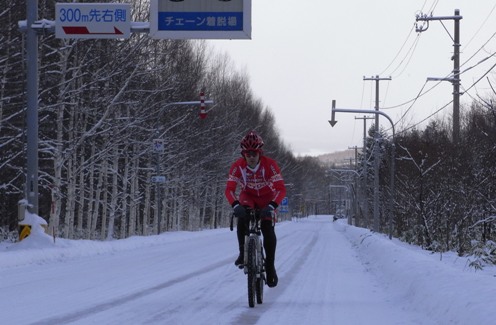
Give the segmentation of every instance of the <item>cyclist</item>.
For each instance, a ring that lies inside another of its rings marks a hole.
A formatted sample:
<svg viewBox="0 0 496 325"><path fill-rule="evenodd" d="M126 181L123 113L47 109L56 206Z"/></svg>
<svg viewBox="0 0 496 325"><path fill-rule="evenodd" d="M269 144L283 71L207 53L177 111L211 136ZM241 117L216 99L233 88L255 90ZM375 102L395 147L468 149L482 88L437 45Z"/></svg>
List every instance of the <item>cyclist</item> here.
<svg viewBox="0 0 496 325"><path fill-rule="evenodd" d="M248 230L248 220L246 208L260 209L261 229L263 236L263 244L266 256L266 264L267 286L274 287L278 284L278 279L274 263L277 240L274 229L275 221L273 212L282 201L286 194L284 181L276 161L263 155L262 147L265 141L254 131L250 131L240 142L242 156L233 163L230 169L225 192L226 198L234 210L234 214L237 219L237 235L239 247L239 255L235 262L235 266L242 267L244 260L244 243L245 235ZM238 184L241 188L239 196L235 195Z"/></svg>

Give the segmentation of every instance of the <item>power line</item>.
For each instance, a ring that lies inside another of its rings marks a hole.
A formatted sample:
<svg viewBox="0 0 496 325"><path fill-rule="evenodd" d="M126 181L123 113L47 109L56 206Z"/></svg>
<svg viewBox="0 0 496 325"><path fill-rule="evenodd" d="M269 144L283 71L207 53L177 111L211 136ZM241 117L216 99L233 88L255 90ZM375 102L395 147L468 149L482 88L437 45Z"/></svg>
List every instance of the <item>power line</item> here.
<svg viewBox="0 0 496 325"><path fill-rule="evenodd" d="M428 116L422 120L407 128L397 133L403 133L419 125L427 120L433 116L437 114L449 105L453 103L453 99L451 101L444 105L433 113ZM466 93L472 88L479 82L490 72L495 68L496 68L496 62L491 68L486 71L483 75L468 88L463 92Z"/></svg>
<svg viewBox="0 0 496 325"><path fill-rule="evenodd" d="M463 66L469 62L470 60L474 58L476 54L477 54L484 49L484 48L491 40L495 35L496 37L496 32L494 33L493 33L491 37L474 53L471 57L464 62L461 66ZM486 59L494 55L494 52L493 54L486 58ZM466 70L463 71L467 71L467 68ZM478 65L480 62L477 64Z"/></svg>
<svg viewBox="0 0 496 325"><path fill-rule="evenodd" d="M490 72L496 67L496 63L488 70L475 82L468 88L467 88L465 92L469 91L472 88L479 82Z"/></svg>
<svg viewBox="0 0 496 325"><path fill-rule="evenodd" d="M433 116L437 114L449 105L453 103L453 100L452 100L446 104L433 113L417 123L409 127L398 132L399 133L403 133L419 125L429 119Z"/></svg>
<svg viewBox="0 0 496 325"><path fill-rule="evenodd" d="M400 123L410 110L416 102L418 98L419 98L421 93L427 84L427 81L426 81L419 92L419 93L412 103L407 109L405 112L395 124L395 126L399 123Z"/></svg>
<svg viewBox="0 0 496 325"><path fill-rule="evenodd" d="M479 28L475 33L470 39L467 43L463 49L464 49L472 42L475 37L480 31L485 24L486 24L493 12L496 8L496 4L495 4L487 16L484 20ZM494 34L493 35L494 37Z"/></svg>
<svg viewBox="0 0 496 325"><path fill-rule="evenodd" d="M382 109L391 109L401 107L410 104L410 105L400 119L395 125L401 122L416 103L419 98L426 95L439 85L442 80L440 80L433 86L424 92L427 82L425 82L415 97L403 103L397 105L386 107L382 107ZM407 63L399 75L400 75L405 71L414 55L415 49L418 44L420 36L417 33L417 37L407 52L405 56L393 71L393 73L397 71L409 56ZM457 78L459 81L459 76L478 66L495 55L496 53L492 53L492 54L481 60L474 65L460 72L456 73L453 71L448 74L445 78L440 78L447 80ZM396 54L394 58L384 71L390 68L403 50L409 39L412 33L411 29L406 39L400 49ZM496 32L471 56L461 66L465 65L471 60L496 36ZM429 118L442 111L445 107L453 102L453 100L442 107L435 112L416 124L406 130L408 130L422 123ZM496 7L495 5L477 32L472 37L470 41L472 41L477 34L488 19ZM431 12L431 17L425 20L427 23L432 17L432 13L440 0L436 0L432 5L429 11ZM493 67L481 77L472 85L465 91L467 91L473 87L490 71L495 67ZM364 93L362 88L362 103ZM425 1L423 7L424 7L426 3ZM446 28L443 23L443 27Z"/></svg>
<svg viewBox="0 0 496 325"><path fill-rule="evenodd" d="M407 62L407 63L400 74L394 76L395 78L402 74L408 65L410 61L413 56L413 53L416 47L417 42L418 44L419 32L416 38L401 61L400 61L395 69L390 73L386 73L389 75L393 75L400 67L403 63L407 57L410 57ZM391 67L398 57L399 57L405 46L408 42L415 28L416 24L414 23L409 31L407 36L405 40L402 44L400 48L396 53L394 57L384 70L378 75L384 75L387 70ZM428 12L432 12L438 4L439 0L436 0L431 6ZM422 12L428 1L428 0L425 0L419 12Z"/></svg>
<svg viewBox="0 0 496 325"><path fill-rule="evenodd" d="M412 59L418 44L420 39L420 34L418 34L410 49L409 50L410 55L406 64L399 74L394 76L395 77L400 77L409 65L411 60ZM393 70L391 74L393 74L400 66L399 64L398 67L394 70ZM404 59L401 63L407 58L406 55Z"/></svg>
<svg viewBox="0 0 496 325"><path fill-rule="evenodd" d="M383 107L381 108L384 109L392 109L404 106L408 104L416 101L421 97L425 95L431 91L438 86L441 82L442 81L438 81L435 85L424 92L422 94L422 91L425 87L425 82L421 89L415 97L409 100L399 104L393 106ZM494 52L481 60L474 65L461 71L459 75L462 75L472 69L483 63L489 59L495 56L496 56L496 52ZM451 76L451 71L449 74L444 77L447 78ZM491 36L491 37L491 38L496 35L496 33Z"/></svg>
<svg viewBox="0 0 496 325"><path fill-rule="evenodd" d="M403 49L407 43L414 29L415 24L413 24L407 36L407 37L398 51L395 56L389 64L380 74L380 75L384 75L387 70L389 69L399 56ZM391 74L395 72L403 62L404 62L405 58L403 58L398 65L393 71ZM407 53L408 56L408 54L411 48L411 46L409 50Z"/></svg>

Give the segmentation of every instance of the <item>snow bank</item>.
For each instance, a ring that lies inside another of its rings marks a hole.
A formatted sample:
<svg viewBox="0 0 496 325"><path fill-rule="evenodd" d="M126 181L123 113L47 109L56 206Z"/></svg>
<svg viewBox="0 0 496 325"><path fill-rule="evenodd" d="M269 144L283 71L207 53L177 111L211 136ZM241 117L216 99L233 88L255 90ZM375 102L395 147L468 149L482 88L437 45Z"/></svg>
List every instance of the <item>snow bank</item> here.
<svg viewBox="0 0 496 325"><path fill-rule="evenodd" d="M488 319L494 319L494 310L488 306L494 295L494 275L489 272L476 272L466 266L469 259L457 257L455 253L435 254L422 250L418 247L408 245L397 240L389 240L382 234L374 233L366 229L346 225L341 221L336 225L355 246L360 258L369 270L376 275L393 294L411 303L417 309L442 324L486 324ZM467 300L467 297L478 297L473 301Z"/></svg>

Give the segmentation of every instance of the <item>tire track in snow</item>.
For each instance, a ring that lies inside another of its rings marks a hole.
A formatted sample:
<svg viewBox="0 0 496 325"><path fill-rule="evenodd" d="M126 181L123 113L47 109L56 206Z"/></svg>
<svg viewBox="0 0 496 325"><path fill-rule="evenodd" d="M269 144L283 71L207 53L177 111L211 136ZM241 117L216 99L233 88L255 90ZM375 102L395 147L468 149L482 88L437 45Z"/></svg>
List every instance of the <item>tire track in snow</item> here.
<svg viewBox="0 0 496 325"><path fill-rule="evenodd" d="M155 286L136 292L127 295L107 302L108 303L99 304L89 308L85 308L75 312L60 316L48 318L31 324L39 325L66 324L84 319L94 315L122 305L147 296L189 280L193 278L223 267L231 260L231 257L206 266L198 270L170 280Z"/></svg>
<svg viewBox="0 0 496 325"><path fill-rule="evenodd" d="M286 234L282 236L278 236L278 241L285 241L284 246L287 245L286 239L292 242L298 242L298 245L291 245L292 252L282 255L285 257L278 268L285 271L279 275L279 285L276 287L271 289L266 286L264 289L264 303L261 305L257 305L253 308L250 308L234 319L233 324L250 325L257 323L260 318L262 317L264 312L269 310L273 301L277 301L280 296L284 294L285 290L302 268L311 251L318 239L320 231L313 231L313 235L310 237L306 236L306 244L296 240L298 237L296 233ZM309 233L307 229L305 229L301 232ZM278 252L280 247L279 246L283 246L278 243ZM247 293L245 287L245 298ZM244 301L247 305L247 300Z"/></svg>

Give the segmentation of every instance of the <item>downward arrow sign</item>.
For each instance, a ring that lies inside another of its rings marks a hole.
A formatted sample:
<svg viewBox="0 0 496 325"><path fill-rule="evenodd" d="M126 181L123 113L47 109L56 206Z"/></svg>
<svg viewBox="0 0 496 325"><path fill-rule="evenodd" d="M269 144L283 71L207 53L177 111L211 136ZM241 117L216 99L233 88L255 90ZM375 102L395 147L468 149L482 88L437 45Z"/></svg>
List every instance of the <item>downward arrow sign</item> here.
<svg viewBox="0 0 496 325"><path fill-rule="evenodd" d="M334 110L336 106L336 101L334 100L332 100L331 118L331 120L329 120L329 122L332 128L333 127L336 125L337 121L335 119L335 110Z"/></svg>

